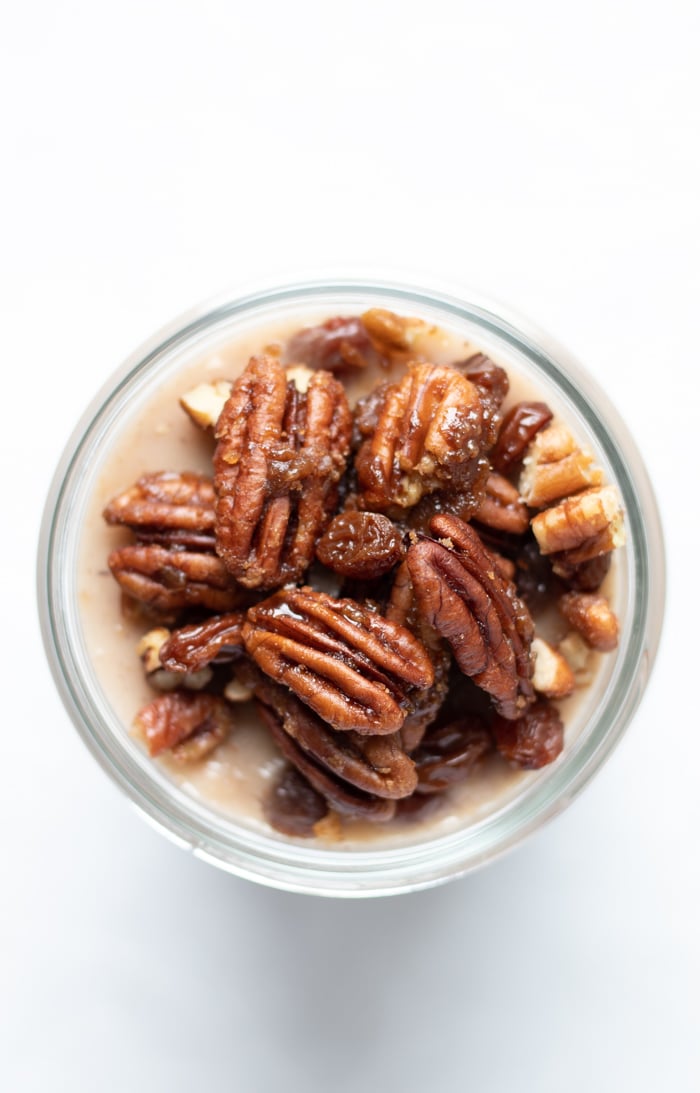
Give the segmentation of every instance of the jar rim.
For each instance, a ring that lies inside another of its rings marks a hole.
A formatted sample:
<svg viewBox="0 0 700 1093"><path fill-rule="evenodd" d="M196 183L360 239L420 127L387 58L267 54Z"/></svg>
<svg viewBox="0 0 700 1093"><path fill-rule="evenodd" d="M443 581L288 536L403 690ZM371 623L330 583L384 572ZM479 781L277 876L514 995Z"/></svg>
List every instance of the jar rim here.
<svg viewBox="0 0 700 1093"><path fill-rule="evenodd" d="M57 688L71 719L94 756L147 820L179 845L190 848L199 857L240 876L296 892L355 897L390 894L430 887L461 875L501 855L562 810L583 789L619 742L641 699L658 648L665 595L664 547L658 511L649 478L627 427L600 387L567 350L529 321L480 294L435 290L388 280L333 277L256 287L243 293L221 295L181 315L134 351L98 392L69 439L50 487L40 534L37 577L40 620L45 649ZM397 308L436 312L456 322L471 322L527 357L585 417L610 465L622 496L627 520L629 569L633 584L625 644L618 649L613 685L608 689L605 706L573 755L565 755L539 780L534 780L517 799L473 824L448 834L387 849L329 850L312 844L301 846L242 828L181 793L151 764L138 763L105 723L71 640L70 621L77 612L70 598L76 559L65 558L66 530L80 487L81 471L99 432L107 427L140 379L172 358L174 352L259 309L296 303L300 307L342 296L346 305L372 297L389 297Z"/></svg>

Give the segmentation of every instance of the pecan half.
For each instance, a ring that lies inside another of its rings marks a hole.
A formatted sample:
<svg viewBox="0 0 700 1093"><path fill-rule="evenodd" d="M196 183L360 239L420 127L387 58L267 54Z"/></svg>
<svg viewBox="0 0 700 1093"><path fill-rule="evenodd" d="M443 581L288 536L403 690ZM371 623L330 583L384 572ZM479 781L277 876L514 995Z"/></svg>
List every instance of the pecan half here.
<svg viewBox="0 0 700 1093"><path fill-rule="evenodd" d="M516 596L515 587L500 574L490 554L484 547L474 529L453 517L435 516L430 529L439 540L421 540L408 550L407 560L419 609L428 622L449 642L461 671L491 695L499 713L508 718L518 718L534 696L531 679L533 669L530 647L533 635L533 624L526 607Z"/></svg>
<svg viewBox="0 0 700 1093"><path fill-rule="evenodd" d="M380 511L402 510L417 504L423 496L445 487L466 495L482 468L482 455L488 441L484 407L478 390L467 378L451 367L412 362L403 381L387 386L375 433L361 443L356 460L360 507Z"/></svg>
<svg viewBox="0 0 700 1093"><path fill-rule="evenodd" d="M336 733L286 690L254 671L244 677L251 685L256 696L260 713L283 755L337 811L343 815L381 821L389 820L395 812L395 800L402 795L409 795L416 783L415 767L397 744L395 737L389 740L382 753L367 756L359 749L363 739L354 734ZM379 796L375 791L377 786L384 791ZM375 758L379 760L379 767L372 764Z"/></svg>
<svg viewBox="0 0 700 1093"><path fill-rule="evenodd" d="M511 535L522 535L528 530L530 517L527 507L521 499L517 489L502 475L492 471L487 478L485 494L479 506L474 512L473 519L481 525Z"/></svg>
<svg viewBox="0 0 700 1093"><path fill-rule="evenodd" d="M513 406L505 415L495 446L491 454L491 463L495 470L501 474L506 475L521 463L527 449L537 434L542 429L552 420L553 414L544 402L522 401Z"/></svg>
<svg viewBox="0 0 700 1093"><path fill-rule="evenodd" d="M234 386L216 427L217 446L214 458L216 494L216 550L230 572L244 587L265 589L300 578L313 558L315 542L336 504L339 479L344 471L350 443L351 418L344 390L338 381L326 371L315 372L303 394L290 382L277 358L255 356Z"/></svg>
<svg viewBox="0 0 700 1093"><path fill-rule="evenodd" d="M554 761L563 750L563 723L557 709L545 699L536 702L518 720L509 720L496 716L491 727L498 751L507 759L525 769L538 769Z"/></svg>
<svg viewBox="0 0 700 1093"><path fill-rule="evenodd" d="M619 636L619 622L606 597L596 593L585 593L569 592L561 597L558 605L562 614L572 627L580 633L591 648L601 651L609 651L617 647Z"/></svg>
<svg viewBox="0 0 700 1093"><path fill-rule="evenodd" d="M215 494L210 478L192 472L157 472L142 476L134 485L110 501L102 513L107 524L128 526L141 540L202 550L214 550Z"/></svg>
<svg viewBox="0 0 700 1093"><path fill-rule="evenodd" d="M242 627L246 615L241 611L210 617L203 622L181 627L170 635L159 650L160 664L171 673L187 673L198 672L213 662L220 663L232 660L243 652Z"/></svg>
<svg viewBox="0 0 700 1093"><path fill-rule="evenodd" d="M175 759L185 762L195 761L203 758L224 741L234 726L234 718L227 701L210 694L175 691L157 697L139 712L135 720L135 727L143 736L151 756L156 756L169 749Z"/></svg>
<svg viewBox="0 0 700 1093"><path fill-rule="evenodd" d="M416 792L420 794L432 794L441 793L465 779L480 758L493 749L493 739L484 720L475 714L468 714L462 718L429 730L413 757L416 764L418 783Z"/></svg>
<svg viewBox="0 0 700 1093"><path fill-rule="evenodd" d="M409 709L411 689L430 687L434 680L434 670L427 651L408 630L383 618L373 611L350 600L338 600L310 588L282 590L249 610L243 629L243 638L247 652L261 669L278 682L283 683L334 728L364 734L389 734L401 728Z"/></svg>
<svg viewBox="0 0 700 1093"><path fill-rule="evenodd" d="M213 555L181 549L170 550L155 544L137 544L124 547L111 553L108 559L109 568L122 589L131 597L163 613L171 613L187 608L201 606L213 611L226 612L236 607L241 601L241 590L237 588L220 559Z"/></svg>

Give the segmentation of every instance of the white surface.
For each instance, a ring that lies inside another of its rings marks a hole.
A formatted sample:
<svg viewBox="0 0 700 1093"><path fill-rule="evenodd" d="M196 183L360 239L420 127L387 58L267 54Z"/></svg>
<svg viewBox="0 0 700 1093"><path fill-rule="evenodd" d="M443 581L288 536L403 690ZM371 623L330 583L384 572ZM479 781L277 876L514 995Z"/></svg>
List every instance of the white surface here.
<svg viewBox="0 0 700 1093"><path fill-rule="evenodd" d="M9 1091L352 1090L691 1091L700 1085L698 915L700 911L697 676L699 161L698 8L694 4L508 2L354 3L124 3L16 4L0 35L0 83L4 108L0 267L3 391L3 717L0 1086ZM146 336L195 301L254 275L343 262L388 265L463 279L527 312L580 355L620 405L647 459L659 494L668 534L670 589L664 645L646 700L627 738L597 780L567 813L500 864L444 889L395 900L342 904L279 894L224 876L169 845L140 821L83 749L59 703L44 664L34 610L33 565L40 511L53 467L78 413L112 369Z"/></svg>

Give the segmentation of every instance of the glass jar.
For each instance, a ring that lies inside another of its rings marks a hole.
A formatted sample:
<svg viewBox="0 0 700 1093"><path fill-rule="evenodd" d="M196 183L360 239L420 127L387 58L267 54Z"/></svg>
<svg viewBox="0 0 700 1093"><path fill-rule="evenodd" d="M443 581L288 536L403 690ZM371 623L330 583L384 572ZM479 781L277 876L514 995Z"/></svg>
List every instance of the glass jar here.
<svg viewBox="0 0 700 1093"><path fill-rule="evenodd" d="M466 299L406 285L356 280L318 280L257 291L201 306L170 325L126 361L93 401L67 445L50 490L41 534L38 569L40 616L47 655L65 707L90 751L143 815L172 840L222 869L275 887L307 893L358 897L411 891L441 883L494 859L563 809L591 779L625 731L644 691L658 644L664 604L664 552L658 513L647 475L626 426L598 386L566 351L528 323L481 299ZM585 724L553 765L523 776L515 792L479 816L437 835L417 825L401 844L383 845L381 837L351 849L291 839L235 821L178 787L130 735L97 678L81 619L79 560L82 519L114 439L159 386L196 361L270 320L309 312L358 313L370 307L384 307L455 331L529 380L594 451L608 481L618 486L626 515L627 543L618 553L616 598L622 625L618 650L606 657L586 702Z"/></svg>

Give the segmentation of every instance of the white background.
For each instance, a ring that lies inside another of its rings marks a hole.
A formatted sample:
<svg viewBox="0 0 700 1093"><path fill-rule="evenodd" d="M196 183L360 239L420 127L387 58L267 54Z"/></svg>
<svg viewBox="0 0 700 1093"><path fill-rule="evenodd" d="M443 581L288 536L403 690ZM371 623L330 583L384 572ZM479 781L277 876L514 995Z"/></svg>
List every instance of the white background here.
<svg viewBox="0 0 700 1093"><path fill-rule="evenodd" d="M445 2L368 3L72 2L7 4L0 35L2 400L3 533L1 817L2 833L0 1087L14 1091L408 1091L695 1090L700 1083L699 820L697 536L700 205L698 7L690 3ZM141 340L196 301L251 277L329 264L404 269L475 284L540 322L582 358L620 406L644 453L658 492L668 540L670 589L664 640L652 685L627 737L596 781L568 812L507 859L447 888L397 899L345 904L275 893L223 875L174 848L144 825L88 756L56 698L43 658L35 616L33 570L40 511L54 465L77 416L105 378Z"/></svg>

